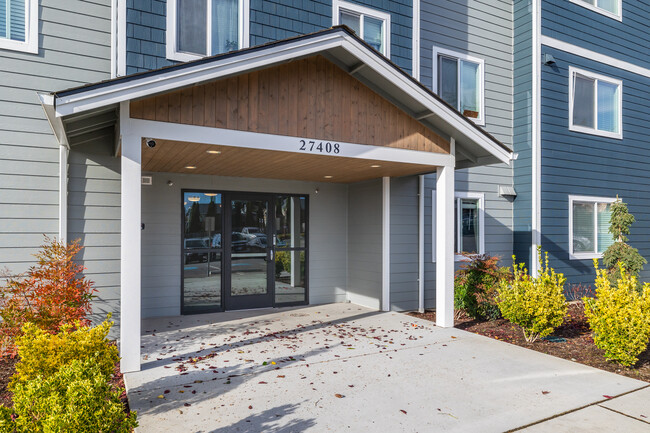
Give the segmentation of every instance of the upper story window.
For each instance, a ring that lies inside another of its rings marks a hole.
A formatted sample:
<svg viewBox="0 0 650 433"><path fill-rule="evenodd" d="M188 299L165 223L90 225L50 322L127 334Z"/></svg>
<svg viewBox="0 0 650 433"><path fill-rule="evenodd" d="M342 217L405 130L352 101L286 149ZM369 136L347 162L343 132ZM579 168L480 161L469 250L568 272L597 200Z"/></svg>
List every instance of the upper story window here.
<svg viewBox="0 0 650 433"><path fill-rule="evenodd" d="M240 49L248 46L249 0L168 0L167 5L167 58L172 60L187 61Z"/></svg>
<svg viewBox="0 0 650 433"><path fill-rule="evenodd" d="M467 260L462 253L477 254L485 254L484 227L484 194L480 193L466 192L456 192L454 203L454 241L455 257L457 261ZM432 236L433 254L432 261L436 261L435 253L436 215L436 190L432 191Z"/></svg>
<svg viewBox="0 0 650 433"><path fill-rule="evenodd" d="M622 139L622 81L590 72L570 67L569 72L570 81L569 86L569 130L620 139Z"/></svg>
<svg viewBox="0 0 650 433"><path fill-rule="evenodd" d="M21 51L33 53L38 53L38 0L0 0L0 49L5 49Z"/></svg>
<svg viewBox="0 0 650 433"><path fill-rule="evenodd" d="M357 35L376 50L385 56L390 58L390 14L365 7L359 5L338 0L333 0L333 25L345 25L349 27L357 33Z"/></svg>
<svg viewBox="0 0 650 433"><path fill-rule="evenodd" d="M622 0L569 0L572 2L606 16L622 21Z"/></svg>
<svg viewBox="0 0 650 433"><path fill-rule="evenodd" d="M570 259L586 259L601 258L604 251L614 242L613 237L609 232L611 213L611 204L616 200L613 198L574 196L569 196L569 245Z"/></svg>
<svg viewBox="0 0 650 433"><path fill-rule="evenodd" d="M479 125L484 125L485 121L484 110L484 60L459 53L434 47L433 52L433 90L445 101Z"/></svg>

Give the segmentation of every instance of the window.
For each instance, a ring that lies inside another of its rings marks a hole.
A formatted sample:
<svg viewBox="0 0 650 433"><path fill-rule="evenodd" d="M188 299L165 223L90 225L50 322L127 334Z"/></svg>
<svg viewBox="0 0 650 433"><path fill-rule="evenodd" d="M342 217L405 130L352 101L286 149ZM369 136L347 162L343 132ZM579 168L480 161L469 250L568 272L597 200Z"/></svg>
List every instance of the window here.
<svg viewBox="0 0 650 433"><path fill-rule="evenodd" d="M569 86L569 129L573 131L622 139L622 81L570 67L569 72L570 81Z"/></svg>
<svg viewBox="0 0 650 433"><path fill-rule="evenodd" d="M333 0L333 25L345 25L355 31L357 35L372 47L386 57L390 57L390 14L378 11L355 4L342 1Z"/></svg>
<svg viewBox="0 0 650 433"><path fill-rule="evenodd" d="M569 245L570 259L586 259L601 258L603 253L614 241L612 235L608 232L610 223L611 211L611 205L616 199L610 198L575 196L569 196Z"/></svg>
<svg viewBox="0 0 650 433"><path fill-rule="evenodd" d="M4 49L28 52L31 53L38 53L38 0L0 0L0 49Z"/></svg>
<svg viewBox="0 0 650 433"><path fill-rule="evenodd" d="M606 16L622 21L622 4L621 0L569 0L572 2Z"/></svg>
<svg viewBox="0 0 650 433"><path fill-rule="evenodd" d="M476 123L482 125L484 124L484 60L435 47L433 47L433 90L445 101Z"/></svg>
<svg viewBox="0 0 650 433"><path fill-rule="evenodd" d="M167 59L181 61L187 61L240 49L248 46L249 0L168 0L167 5Z"/></svg>
<svg viewBox="0 0 650 433"><path fill-rule="evenodd" d="M462 254L463 252L481 254L485 253L484 240L484 194L480 193L464 192L456 192L454 204L454 230L455 236L454 247L456 255L456 261L461 261L467 259ZM432 191L432 262L436 261L435 253L436 237L436 190Z"/></svg>

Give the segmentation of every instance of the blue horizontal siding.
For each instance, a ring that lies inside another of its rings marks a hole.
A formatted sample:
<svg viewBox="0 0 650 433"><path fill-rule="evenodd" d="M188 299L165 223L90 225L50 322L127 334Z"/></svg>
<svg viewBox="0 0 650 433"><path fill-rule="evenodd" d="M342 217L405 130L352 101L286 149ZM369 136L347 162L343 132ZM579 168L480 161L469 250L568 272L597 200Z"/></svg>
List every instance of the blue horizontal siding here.
<svg viewBox="0 0 650 433"><path fill-rule="evenodd" d="M543 0L542 5L542 34L629 62L645 67L650 69L650 31L650 3L646 1L630 0L622 0L622 21L611 18L567 0Z"/></svg>
<svg viewBox="0 0 650 433"><path fill-rule="evenodd" d="M552 54L556 60L556 67L542 66L542 125L542 246L549 251L552 266L567 277L568 283L575 284L593 285L595 274L590 260L578 261L569 259L568 195L584 195L608 197L620 196L628 203L630 211L636 216L636 222L632 227L630 242L646 259L650 259L650 175L647 168L650 164L650 156L647 152L647 127L650 121L650 79L554 49L543 47L543 51ZM568 103L569 65L623 80L623 140L613 139L569 131L568 126ZM650 266L646 266L641 278L650 281Z"/></svg>
<svg viewBox="0 0 650 433"><path fill-rule="evenodd" d="M254 46L303 34L315 32L332 26L332 0L250 0L250 45ZM127 74L155 69L177 63L166 59L166 0L127 0ZM391 14L391 59L404 70L410 73L412 64L412 0L388 1L384 0L351 1Z"/></svg>

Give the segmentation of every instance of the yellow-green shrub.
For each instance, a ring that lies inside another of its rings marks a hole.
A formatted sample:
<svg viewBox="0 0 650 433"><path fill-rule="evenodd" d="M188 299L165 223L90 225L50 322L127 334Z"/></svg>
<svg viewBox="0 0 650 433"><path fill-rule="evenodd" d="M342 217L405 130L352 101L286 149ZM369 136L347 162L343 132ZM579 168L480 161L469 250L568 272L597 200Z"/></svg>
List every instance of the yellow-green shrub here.
<svg viewBox="0 0 650 433"><path fill-rule="evenodd" d="M80 327L72 331L70 326L64 326L59 334L51 334L29 323L23 327L22 334L16 341L18 350L21 360L16 365L16 374L12 379L12 385L32 380L38 376L47 377L55 373L58 369L74 360L81 360L92 359L98 366L104 376L110 377L119 359L118 349L107 341L107 337L113 322L106 321L95 327Z"/></svg>
<svg viewBox="0 0 650 433"><path fill-rule="evenodd" d="M497 304L504 318L522 328L526 341L533 342L552 333L554 329L562 324L567 310L566 299L563 292L563 285L566 280L562 273L557 273L548 265L548 253L546 253L544 263L542 263L541 250L537 253L541 269L537 278L529 276L523 263L517 264L513 255L513 277L511 281L504 280L500 282Z"/></svg>
<svg viewBox="0 0 650 433"><path fill-rule="evenodd" d="M645 283L639 294L637 278L629 273L623 265L619 263L620 274L616 285L612 285L606 271L598 268L597 260L593 260L597 275L595 283L596 287L596 298L583 298L585 306L585 315L594 334L594 341L597 347L605 351L605 357L626 366L634 365L638 360L637 356L646 349L650 340L650 284Z"/></svg>
<svg viewBox="0 0 650 433"><path fill-rule="evenodd" d="M91 359L75 360L57 370L53 375L17 384L14 388L13 398L15 417L14 426L16 432L27 432L31 433L42 432L89 432L129 432L137 425L135 412L127 416L124 411L120 396L120 391L112 391L109 379L102 371L100 366Z"/></svg>

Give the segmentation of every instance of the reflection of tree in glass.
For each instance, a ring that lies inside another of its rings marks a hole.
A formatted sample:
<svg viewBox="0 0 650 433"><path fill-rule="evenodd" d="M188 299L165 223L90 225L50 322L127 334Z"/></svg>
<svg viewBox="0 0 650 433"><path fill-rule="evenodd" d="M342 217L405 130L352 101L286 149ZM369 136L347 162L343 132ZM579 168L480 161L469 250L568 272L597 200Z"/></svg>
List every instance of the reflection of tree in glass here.
<svg viewBox="0 0 650 433"><path fill-rule="evenodd" d="M203 229L201 222L200 210L198 202L193 202L192 206L189 213L189 223L187 229L188 233L202 233Z"/></svg>
<svg viewBox="0 0 650 433"><path fill-rule="evenodd" d="M210 199L210 203L208 204L206 216L209 217L215 217L216 219L217 213L217 206L215 202L215 197L211 197Z"/></svg>

